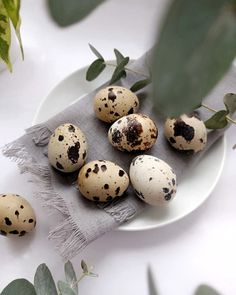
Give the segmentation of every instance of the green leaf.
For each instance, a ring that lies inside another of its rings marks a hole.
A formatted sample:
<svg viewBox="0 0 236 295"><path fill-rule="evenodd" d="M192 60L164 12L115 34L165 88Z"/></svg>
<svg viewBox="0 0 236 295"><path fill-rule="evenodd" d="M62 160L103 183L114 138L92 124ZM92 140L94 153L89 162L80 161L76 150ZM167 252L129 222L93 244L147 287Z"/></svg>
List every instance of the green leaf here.
<svg viewBox="0 0 236 295"><path fill-rule="evenodd" d="M114 51L116 58L117 65L119 65L124 58L125 58L121 53L119 50L115 49L114 50Z"/></svg>
<svg viewBox="0 0 236 295"><path fill-rule="evenodd" d="M65 272L66 280L73 290L74 290L75 294L78 294L78 286L76 282L77 282L77 279L75 271L71 262L69 260L65 265Z"/></svg>
<svg viewBox="0 0 236 295"><path fill-rule="evenodd" d="M229 93L224 96L224 103L229 114L233 114L236 110L236 94L232 93Z"/></svg>
<svg viewBox="0 0 236 295"><path fill-rule="evenodd" d="M81 267L84 273L89 273L89 269L87 265L83 259L81 262Z"/></svg>
<svg viewBox="0 0 236 295"><path fill-rule="evenodd" d="M149 79L142 79L144 80L140 80L133 84L130 89L132 92L135 92L145 87L151 83L151 80Z"/></svg>
<svg viewBox="0 0 236 295"><path fill-rule="evenodd" d="M104 62L104 60L103 56L99 53L95 47L90 44L89 45L89 46L91 50L98 58L99 59L103 60Z"/></svg>
<svg viewBox="0 0 236 295"><path fill-rule="evenodd" d="M46 264L42 264L38 266L34 279L34 284L37 295L57 295L57 290L51 273Z"/></svg>
<svg viewBox="0 0 236 295"><path fill-rule="evenodd" d="M2 295L36 295L36 293L33 285L28 281L24 279L17 279L8 284L4 289L1 294Z"/></svg>
<svg viewBox="0 0 236 295"><path fill-rule="evenodd" d="M79 21L80 21L93 11L96 7L105 1L106 0L48 0L48 4L51 15L55 22L59 25L65 27L63 26L68 26Z"/></svg>
<svg viewBox="0 0 236 295"><path fill-rule="evenodd" d="M2 0L0 0L0 59L2 59L6 64L9 70L12 71L12 67L9 56L10 45L11 43L11 38L10 23L8 15L4 5L3 4Z"/></svg>
<svg viewBox="0 0 236 295"><path fill-rule="evenodd" d="M153 73L154 101L156 109L168 116L177 116L183 113L191 112L194 108L222 77L226 72L235 56L236 50L236 2L233 0L174 0L170 7L162 27L157 44L154 49L152 62L153 66Z"/></svg>
<svg viewBox="0 0 236 295"><path fill-rule="evenodd" d="M58 288L60 292L60 295L75 295L78 293L75 293L73 289L70 286L70 285L62 281L59 281L58 284Z"/></svg>
<svg viewBox="0 0 236 295"><path fill-rule="evenodd" d="M22 57L23 60L24 58L24 54L21 37L20 30L21 22L20 13L19 15L20 7L20 0L2 0L8 15L14 27L20 46Z"/></svg>
<svg viewBox="0 0 236 295"><path fill-rule="evenodd" d="M129 60L129 57L125 57L116 68L114 72L113 73L112 77L109 84L113 84L122 78L124 74L124 69L125 71L124 67L128 64Z"/></svg>
<svg viewBox="0 0 236 295"><path fill-rule="evenodd" d="M153 275L151 271L150 267L148 267L148 281L149 295L158 295L158 292L157 292L153 277Z"/></svg>
<svg viewBox="0 0 236 295"><path fill-rule="evenodd" d="M228 122L226 118L226 117L228 114L229 113L225 110L220 110L211 117L211 118L204 122L207 129L221 129L227 126Z"/></svg>
<svg viewBox="0 0 236 295"><path fill-rule="evenodd" d="M216 290L209 286L205 285L202 285L198 287L194 294L195 295L219 295L221 294L216 291Z"/></svg>
<svg viewBox="0 0 236 295"><path fill-rule="evenodd" d="M86 75L86 79L87 81L91 81L98 77L101 72L105 69L106 65L105 65L103 60L102 59L98 59L94 61L90 66L87 71Z"/></svg>

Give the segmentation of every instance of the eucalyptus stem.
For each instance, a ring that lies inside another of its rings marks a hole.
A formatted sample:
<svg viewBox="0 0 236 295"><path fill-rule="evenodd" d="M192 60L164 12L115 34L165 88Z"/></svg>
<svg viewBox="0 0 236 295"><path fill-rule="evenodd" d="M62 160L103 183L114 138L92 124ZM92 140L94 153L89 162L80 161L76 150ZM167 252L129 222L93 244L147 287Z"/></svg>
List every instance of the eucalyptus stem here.
<svg viewBox="0 0 236 295"><path fill-rule="evenodd" d="M75 285L79 284L79 283L83 278L84 280L85 275L86 277L87 275L88 274L83 272L82 274L78 279L78 280L73 283L71 287L73 288Z"/></svg>
<svg viewBox="0 0 236 295"><path fill-rule="evenodd" d="M208 106L203 103L202 102L201 106L212 112L217 113L218 111ZM230 123L236 124L236 121L232 119L232 118L227 115L226 117L227 121L232 122Z"/></svg>
<svg viewBox="0 0 236 295"><path fill-rule="evenodd" d="M141 75L142 76L148 79L151 78L147 75L142 73L131 69L126 67L124 67L124 69L135 74ZM115 64L113 64L108 62L104 62L104 64L109 66L116 67L118 66Z"/></svg>

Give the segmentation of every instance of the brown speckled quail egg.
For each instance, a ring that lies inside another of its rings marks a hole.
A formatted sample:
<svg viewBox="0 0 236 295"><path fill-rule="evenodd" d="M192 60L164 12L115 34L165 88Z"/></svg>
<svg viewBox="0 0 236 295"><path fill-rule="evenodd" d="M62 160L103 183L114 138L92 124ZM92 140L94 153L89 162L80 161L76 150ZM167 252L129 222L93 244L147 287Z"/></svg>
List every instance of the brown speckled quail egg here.
<svg viewBox="0 0 236 295"><path fill-rule="evenodd" d="M55 168L60 171L70 173L68 172L73 172L79 169L84 163L86 158L87 152L87 144L86 139L84 134L78 126L68 123L61 125L55 129L54 133L51 135L48 146L48 158L51 165Z"/></svg>
<svg viewBox="0 0 236 295"><path fill-rule="evenodd" d="M178 118L174 118L172 119L168 118L165 123L164 132L165 136L170 143L173 147L179 150L198 152L202 150L205 146L207 141L207 131L204 122L198 118L195 114L188 115L184 114Z"/></svg>
<svg viewBox="0 0 236 295"><path fill-rule="evenodd" d="M148 155L141 155L134 158L130 166L129 175L130 173L130 180L137 196L145 202L149 204L154 206L159 205L166 204L173 199L176 193L176 175L172 169L167 163L162 160L152 156Z"/></svg>
<svg viewBox="0 0 236 295"><path fill-rule="evenodd" d="M79 173L78 180L78 186L81 193L84 197L90 200L95 201L103 202L110 201L115 198L123 195L127 188L129 184L129 178L126 172L120 167L116 164L112 162L103 160L96 160L86 164L86 165L82 167Z"/></svg>
<svg viewBox="0 0 236 295"><path fill-rule="evenodd" d="M13 236L23 236L34 228L36 224L36 219L34 211L29 203L22 197L17 194L8 193L4 194L0 194L0 234L6 236L8 235Z"/></svg>
<svg viewBox="0 0 236 295"><path fill-rule="evenodd" d="M150 149L155 143L158 135L158 130L154 122L148 116L141 114L132 114L124 117L113 123L108 132L108 138L110 143L116 148L122 151L141 151Z"/></svg>
<svg viewBox="0 0 236 295"><path fill-rule="evenodd" d="M137 96L133 92L126 88L119 86L110 86L100 90L96 95L94 99L94 110L97 117L101 120L105 122L111 123L124 116L129 114L136 113L139 107L139 101Z"/></svg>

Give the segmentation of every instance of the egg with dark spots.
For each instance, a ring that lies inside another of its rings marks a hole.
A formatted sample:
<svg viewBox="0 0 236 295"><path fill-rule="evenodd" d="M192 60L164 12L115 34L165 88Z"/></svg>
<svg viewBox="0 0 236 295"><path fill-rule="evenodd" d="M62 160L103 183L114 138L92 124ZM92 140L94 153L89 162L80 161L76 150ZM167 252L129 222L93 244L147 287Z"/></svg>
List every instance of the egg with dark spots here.
<svg viewBox="0 0 236 295"><path fill-rule="evenodd" d="M65 123L67 124L60 125L54 132L51 136L49 141L48 148L48 158L51 165L58 170L67 173L73 172L79 169L85 162L87 154L87 144L86 139L84 134L80 128L70 123Z"/></svg>
<svg viewBox="0 0 236 295"><path fill-rule="evenodd" d="M94 111L97 117L101 120L105 122L111 123L126 115L136 113L139 108L139 101L137 96L133 92L126 88L119 86L110 86L100 90L96 95L94 99Z"/></svg>
<svg viewBox="0 0 236 295"><path fill-rule="evenodd" d="M166 204L174 198L176 193L177 188L176 176L173 170L167 163L160 159L153 156L147 155L140 155L133 159L131 163L129 172L130 180L136 194L140 199L149 204L155 206Z"/></svg>
<svg viewBox="0 0 236 295"><path fill-rule="evenodd" d="M131 114L124 117L113 123L108 132L108 138L110 143L116 148L122 151L142 151L150 149L155 143L157 139L158 135L158 131L157 127L152 119L145 115L141 114Z"/></svg>
<svg viewBox="0 0 236 295"><path fill-rule="evenodd" d="M114 198L121 197L124 193L128 187L129 183L129 178L127 174L121 167L114 163L109 161L101 161L95 160L84 165L81 169L78 176L78 187L82 195L86 198L92 201L99 202L107 202L113 200Z"/></svg>
<svg viewBox="0 0 236 295"><path fill-rule="evenodd" d="M8 193L0 194L0 234L4 236L16 236L20 237L33 230L36 225L36 217L33 209L29 203L26 199L16 194Z"/></svg>
<svg viewBox="0 0 236 295"><path fill-rule="evenodd" d="M165 123L164 132L165 136L169 142L175 149L185 151L191 151L195 153L203 150L207 142L207 131L204 123L197 115L193 113L194 114L188 115L184 114L178 118L168 118Z"/></svg>

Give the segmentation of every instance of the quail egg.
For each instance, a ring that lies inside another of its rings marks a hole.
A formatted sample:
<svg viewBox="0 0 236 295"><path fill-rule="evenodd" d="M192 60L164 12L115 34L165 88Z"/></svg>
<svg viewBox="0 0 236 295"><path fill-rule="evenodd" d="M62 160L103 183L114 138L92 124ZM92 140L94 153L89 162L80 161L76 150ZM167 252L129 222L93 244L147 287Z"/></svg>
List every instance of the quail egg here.
<svg viewBox="0 0 236 295"><path fill-rule="evenodd" d="M137 96L133 92L126 88L119 86L110 86L100 90L96 95L94 99L94 111L97 117L101 120L105 122L111 123L124 116L130 114L136 113L139 108L139 101Z"/></svg>
<svg viewBox="0 0 236 295"><path fill-rule="evenodd" d="M15 236L23 236L27 233L34 229L36 223L36 219L34 211L28 201L22 197L17 194L7 193L5 194L0 194L0 234L4 236L10 235Z"/></svg>
<svg viewBox="0 0 236 295"><path fill-rule="evenodd" d="M116 148L122 151L142 151L150 149L155 143L158 135L158 130L153 120L151 120L148 116L141 114L132 114L123 117L117 121L113 123L109 130L108 135L109 142Z"/></svg>
<svg viewBox="0 0 236 295"><path fill-rule="evenodd" d="M86 139L84 134L79 127L69 123L65 123L67 124L60 125L54 132L51 136L49 141L48 148L48 158L51 165L55 168L60 171L70 173L68 172L73 172L79 169L84 163L86 158L87 152L87 144Z"/></svg>
<svg viewBox="0 0 236 295"><path fill-rule="evenodd" d="M130 166L129 174L131 183L134 189L137 196L145 202L153 206L165 204L174 198L176 191L176 175L172 169L167 163L160 159L153 156L147 155L141 155L134 158Z"/></svg>
<svg viewBox="0 0 236 295"><path fill-rule="evenodd" d="M90 200L95 201L103 202L110 201L115 198L122 196L128 187L129 183L129 178L126 172L120 167L116 164L112 162L103 160L95 160L84 165L81 169L78 176L78 186L81 193L84 197Z"/></svg>
<svg viewBox="0 0 236 295"><path fill-rule="evenodd" d="M174 148L178 150L198 152L204 149L207 141L207 131L204 123L197 115L193 113L194 114L188 115L184 114L178 118L172 118L174 119L169 118L165 121L164 131L165 136L169 142Z"/></svg>

